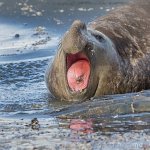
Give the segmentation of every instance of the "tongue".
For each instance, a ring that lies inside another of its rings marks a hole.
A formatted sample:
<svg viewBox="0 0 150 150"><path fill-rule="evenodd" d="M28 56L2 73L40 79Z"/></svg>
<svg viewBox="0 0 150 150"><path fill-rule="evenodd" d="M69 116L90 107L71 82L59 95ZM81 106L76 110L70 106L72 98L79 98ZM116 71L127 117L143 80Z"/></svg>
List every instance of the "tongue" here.
<svg viewBox="0 0 150 150"><path fill-rule="evenodd" d="M69 86L70 87L72 91L80 91L86 88L87 87L90 74L90 65L88 61L86 60L80 60L72 64L70 68L68 69L67 74L67 78Z"/></svg>

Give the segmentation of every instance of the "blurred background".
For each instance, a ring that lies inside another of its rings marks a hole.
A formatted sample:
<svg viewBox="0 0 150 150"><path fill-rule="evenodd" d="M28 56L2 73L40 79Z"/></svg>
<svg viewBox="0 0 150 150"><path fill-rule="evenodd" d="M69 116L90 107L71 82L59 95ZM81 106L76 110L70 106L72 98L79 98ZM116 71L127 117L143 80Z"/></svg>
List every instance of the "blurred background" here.
<svg viewBox="0 0 150 150"><path fill-rule="evenodd" d="M48 56L51 52L53 55L60 38L63 34L69 27L75 19L79 19L86 23L93 21L96 18L105 14L114 9L118 6L124 3L127 3L128 0L68 0L13 0L15 1L9 0L1 0L0 3L0 56L4 54L17 54L25 52L30 52L34 49L44 49L43 53L37 52L33 57L33 53L27 56L18 55L20 56L16 59L15 57L11 58L9 56L9 60L18 60L28 58ZM4 60L7 61L8 57L5 60L5 57L0 57L0 60ZM48 51L45 49L48 48Z"/></svg>

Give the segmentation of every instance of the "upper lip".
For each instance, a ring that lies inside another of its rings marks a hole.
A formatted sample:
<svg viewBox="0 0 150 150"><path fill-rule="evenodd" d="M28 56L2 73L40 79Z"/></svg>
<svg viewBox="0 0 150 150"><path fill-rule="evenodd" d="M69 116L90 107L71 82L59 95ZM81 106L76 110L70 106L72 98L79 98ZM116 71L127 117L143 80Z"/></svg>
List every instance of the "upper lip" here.
<svg viewBox="0 0 150 150"><path fill-rule="evenodd" d="M79 60L85 60L89 61L89 60L85 53L81 51L79 52L74 54L70 53L71 54L66 54L66 65L67 71L69 69L71 65Z"/></svg>

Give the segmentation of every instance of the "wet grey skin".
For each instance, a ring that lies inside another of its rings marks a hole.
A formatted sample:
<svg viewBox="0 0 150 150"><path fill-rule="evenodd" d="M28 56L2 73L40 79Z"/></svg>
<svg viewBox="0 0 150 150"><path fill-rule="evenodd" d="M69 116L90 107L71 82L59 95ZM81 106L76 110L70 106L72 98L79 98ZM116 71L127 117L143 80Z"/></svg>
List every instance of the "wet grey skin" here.
<svg viewBox="0 0 150 150"><path fill-rule="evenodd" d="M56 55L52 63L47 70L46 75L46 83L48 88L52 95L58 99L62 100L73 101L79 101L88 99L92 97L97 97L103 95L117 94L119 93L136 92L141 90L150 88L150 14L150 0L146 1L141 1L128 5L122 6L111 12L105 16L98 18L87 26L82 22L78 20L75 20L69 30L65 34L62 38ZM67 78L67 58L71 54L76 54L79 53L83 53L90 63L90 75L87 87L81 91L72 91L68 85Z"/></svg>

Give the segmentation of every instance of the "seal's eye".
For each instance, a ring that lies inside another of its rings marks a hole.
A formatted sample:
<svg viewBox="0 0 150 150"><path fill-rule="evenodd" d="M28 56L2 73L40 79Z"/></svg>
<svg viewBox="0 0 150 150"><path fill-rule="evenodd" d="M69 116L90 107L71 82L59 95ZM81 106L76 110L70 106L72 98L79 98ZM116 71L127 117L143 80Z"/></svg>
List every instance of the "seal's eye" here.
<svg viewBox="0 0 150 150"><path fill-rule="evenodd" d="M99 42L103 42L104 40L104 39L101 35L97 34L93 34L93 35Z"/></svg>

